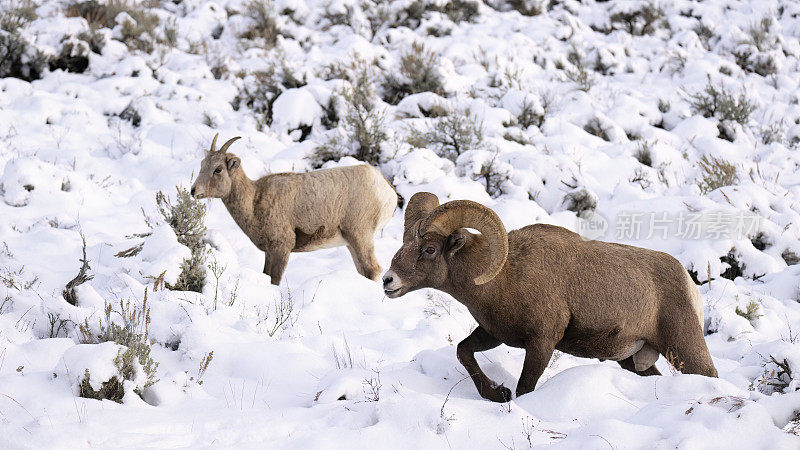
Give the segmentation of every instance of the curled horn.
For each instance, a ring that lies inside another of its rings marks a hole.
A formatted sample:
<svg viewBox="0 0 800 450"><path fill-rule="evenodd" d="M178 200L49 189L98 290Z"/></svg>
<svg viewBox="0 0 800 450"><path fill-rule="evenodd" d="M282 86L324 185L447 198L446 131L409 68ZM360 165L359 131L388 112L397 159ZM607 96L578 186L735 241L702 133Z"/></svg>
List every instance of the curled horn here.
<svg viewBox="0 0 800 450"><path fill-rule="evenodd" d="M478 286L491 280L502 270L508 255L508 237L502 222L495 212L485 206L469 200L459 200L446 203L434 209L420 225L420 232L423 236L426 232L434 231L445 236L449 236L454 231L460 228L472 228L481 232L488 243L489 249L489 263L483 272L473 280Z"/></svg>
<svg viewBox="0 0 800 450"><path fill-rule="evenodd" d="M216 144L217 140L219 136L219 133L216 133L214 137L211 144L210 150L205 153L211 153L215 152Z"/></svg>
<svg viewBox="0 0 800 450"><path fill-rule="evenodd" d="M241 138L241 136L237 136L229 140L220 148L220 152L223 153L225 153L232 143Z"/></svg>

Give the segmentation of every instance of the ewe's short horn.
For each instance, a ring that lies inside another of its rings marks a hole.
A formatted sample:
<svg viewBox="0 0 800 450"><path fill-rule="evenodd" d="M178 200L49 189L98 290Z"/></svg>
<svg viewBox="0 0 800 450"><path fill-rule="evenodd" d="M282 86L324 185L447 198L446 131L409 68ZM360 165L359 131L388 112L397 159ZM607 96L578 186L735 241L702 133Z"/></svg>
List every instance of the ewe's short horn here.
<svg viewBox="0 0 800 450"><path fill-rule="evenodd" d="M211 153L215 152L216 144L217 140L219 136L219 133L216 133L212 141L210 149L207 153Z"/></svg>
<svg viewBox="0 0 800 450"><path fill-rule="evenodd" d="M458 200L446 203L438 207L421 223L420 230L423 234L429 231L435 231L445 236L460 228L472 228L480 231L488 242L489 250L489 263L483 272L473 280L478 286L491 280L502 270L508 255L508 237L501 220L494 211L478 203L467 200Z"/></svg>
<svg viewBox="0 0 800 450"><path fill-rule="evenodd" d="M221 147L220 151L221 153L225 153L232 143L241 138L241 136L237 136L229 140Z"/></svg>

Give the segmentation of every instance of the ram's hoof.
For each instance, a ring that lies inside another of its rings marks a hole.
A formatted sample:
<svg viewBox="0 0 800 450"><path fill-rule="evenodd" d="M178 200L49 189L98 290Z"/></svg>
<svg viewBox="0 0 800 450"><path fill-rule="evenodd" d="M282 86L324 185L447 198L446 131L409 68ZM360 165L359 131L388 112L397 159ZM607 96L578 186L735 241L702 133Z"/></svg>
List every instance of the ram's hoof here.
<svg viewBox="0 0 800 450"><path fill-rule="evenodd" d="M512 397L512 394L509 388L506 387L501 384L501 385L488 388L484 389L484 392L481 393L482 397L488 400L499 403L505 403L510 401Z"/></svg>

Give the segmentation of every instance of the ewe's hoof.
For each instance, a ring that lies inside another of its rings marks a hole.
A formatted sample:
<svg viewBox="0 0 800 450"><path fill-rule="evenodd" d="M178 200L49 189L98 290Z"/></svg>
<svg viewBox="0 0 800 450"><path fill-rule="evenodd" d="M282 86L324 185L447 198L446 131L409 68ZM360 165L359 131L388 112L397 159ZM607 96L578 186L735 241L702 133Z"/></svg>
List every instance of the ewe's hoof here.
<svg viewBox="0 0 800 450"><path fill-rule="evenodd" d="M495 402L501 403L505 403L510 401L512 397L512 394L509 388L506 387L501 384L501 385L485 389L481 394L485 399Z"/></svg>

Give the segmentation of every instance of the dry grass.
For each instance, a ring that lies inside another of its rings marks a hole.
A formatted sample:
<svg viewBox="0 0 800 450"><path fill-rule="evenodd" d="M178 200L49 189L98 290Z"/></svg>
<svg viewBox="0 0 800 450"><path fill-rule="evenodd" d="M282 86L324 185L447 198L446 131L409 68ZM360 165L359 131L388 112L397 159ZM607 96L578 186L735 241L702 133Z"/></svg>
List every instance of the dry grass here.
<svg viewBox="0 0 800 450"><path fill-rule="evenodd" d="M698 164L702 172L702 177L697 183L703 195L721 187L734 185L739 181L739 177L736 165L718 157L705 155L699 160Z"/></svg>

